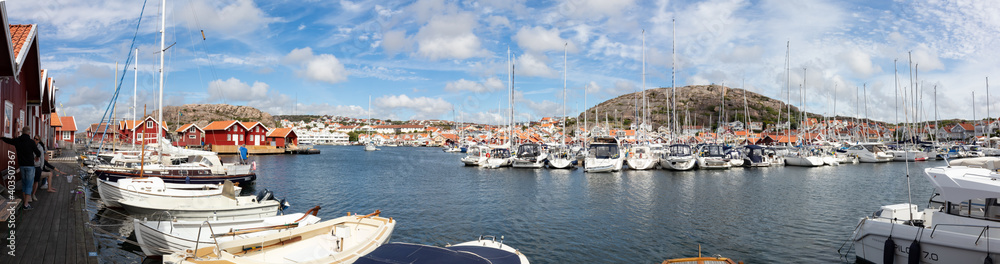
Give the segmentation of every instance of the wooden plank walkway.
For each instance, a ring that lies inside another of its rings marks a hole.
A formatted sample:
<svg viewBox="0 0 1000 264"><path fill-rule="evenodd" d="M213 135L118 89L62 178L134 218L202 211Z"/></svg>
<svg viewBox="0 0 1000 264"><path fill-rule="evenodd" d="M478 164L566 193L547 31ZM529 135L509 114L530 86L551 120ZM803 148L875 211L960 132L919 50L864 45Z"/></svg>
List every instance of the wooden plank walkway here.
<svg viewBox="0 0 1000 264"><path fill-rule="evenodd" d="M76 193L77 189L84 184L76 174L82 172L78 162L67 159L52 160L52 164L62 171L73 174L68 183L65 175L55 175L51 183L57 191L52 193L40 188L36 194L38 201L32 202L33 210L28 211L18 208L14 215L15 233L13 243L15 247L13 251L8 247L12 241L7 239L10 235L9 220L1 227L4 238L4 249L0 259L0 263L98 263L97 249L92 228L87 225L89 216L85 209L87 199L83 193ZM62 157L72 157L75 153L67 150Z"/></svg>

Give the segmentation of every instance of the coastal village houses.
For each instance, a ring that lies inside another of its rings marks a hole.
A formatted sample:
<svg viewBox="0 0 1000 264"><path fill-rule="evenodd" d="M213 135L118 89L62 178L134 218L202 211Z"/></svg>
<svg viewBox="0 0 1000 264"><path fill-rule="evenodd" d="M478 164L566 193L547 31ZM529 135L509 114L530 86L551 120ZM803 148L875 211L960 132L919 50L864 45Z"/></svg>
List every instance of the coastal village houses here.
<svg viewBox="0 0 1000 264"><path fill-rule="evenodd" d="M283 148L292 145L298 145L298 136L293 128L275 128L268 133L266 137L267 144L279 148Z"/></svg>
<svg viewBox="0 0 1000 264"><path fill-rule="evenodd" d="M241 122L241 125L246 128L246 131L244 137L247 140L243 143L247 145L256 146L265 145L266 138L268 130L262 123L258 122Z"/></svg>
<svg viewBox="0 0 1000 264"><path fill-rule="evenodd" d="M243 126L240 122L233 120L227 121L216 121L211 123L204 128L205 135L204 142L207 145L230 145L235 146L245 144L245 137L247 133L247 128Z"/></svg>
<svg viewBox="0 0 1000 264"><path fill-rule="evenodd" d="M58 116L57 113L52 113L50 118L52 126L55 128L54 141L60 141L66 143L71 143L75 142L75 140L77 129L75 117L71 116ZM53 146L58 146L58 142L54 142Z"/></svg>
<svg viewBox="0 0 1000 264"><path fill-rule="evenodd" d="M175 142L172 143L176 146L184 147L193 146L200 146L203 144L204 134L204 130L195 124L191 123L180 126L175 132Z"/></svg>

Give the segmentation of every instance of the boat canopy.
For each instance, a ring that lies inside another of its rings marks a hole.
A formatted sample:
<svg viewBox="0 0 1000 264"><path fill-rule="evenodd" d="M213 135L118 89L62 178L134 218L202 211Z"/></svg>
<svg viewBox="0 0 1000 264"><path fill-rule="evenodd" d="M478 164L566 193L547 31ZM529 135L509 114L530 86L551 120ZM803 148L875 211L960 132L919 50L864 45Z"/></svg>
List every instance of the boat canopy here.
<svg viewBox="0 0 1000 264"><path fill-rule="evenodd" d="M620 152L617 144L591 144L588 152L590 156L599 159L614 159L619 158Z"/></svg>
<svg viewBox="0 0 1000 264"><path fill-rule="evenodd" d="M518 157L536 157L541 155L541 146L537 144L524 144L519 146L518 145L518 149L516 153Z"/></svg>
<svg viewBox="0 0 1000 264"><path fill-rule="evenodd" d="M675 144L669 146L669 155L672 156L686 156L691 155L692 151L690 145L682 144Z"/></svg>

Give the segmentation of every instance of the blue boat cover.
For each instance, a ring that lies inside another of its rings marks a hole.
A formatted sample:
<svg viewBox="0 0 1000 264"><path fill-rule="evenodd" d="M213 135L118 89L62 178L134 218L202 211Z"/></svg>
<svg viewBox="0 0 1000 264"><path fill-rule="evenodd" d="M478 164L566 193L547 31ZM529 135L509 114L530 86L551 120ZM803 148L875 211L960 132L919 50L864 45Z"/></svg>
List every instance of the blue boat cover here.
<svg viewBox="0 0 1000 264"><path fill-rule="evenodd" d="M515 254L501 250L483 247L469 246L453 247L447 248L432 246L403 243L388 243L381 246L354 262L360 264L397 264L444 263L471 264L515 264L519 263L519 259Z"/></svg>

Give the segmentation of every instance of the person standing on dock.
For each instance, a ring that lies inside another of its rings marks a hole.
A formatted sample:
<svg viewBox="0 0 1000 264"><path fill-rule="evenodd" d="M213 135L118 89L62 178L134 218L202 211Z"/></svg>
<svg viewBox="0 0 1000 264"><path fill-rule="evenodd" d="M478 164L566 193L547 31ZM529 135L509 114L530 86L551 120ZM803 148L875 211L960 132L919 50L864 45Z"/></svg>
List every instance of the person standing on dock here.
<svg viewBox="0 0 1000 264"><path fill-rule="evenodd" d="M21 172L23 194L24 196L24 210L30 210L34 208L28 203L31 202L35 171L35 160L42 155L39 151L34 141L30 135L31 131L30 127L22 127L22 133L19 137L15 138L0 137L0 140L15 147L17 163Z"/></svg>
<svg viewBox="0 0 1000 264"><path fill-rule="evenodd" d="M248 150L245 146L245 144L240 146L238 150L240 156L241 164L245 164L247 163L248 155Z"/></svg>
<svg viewBox="0 0 1000 264"><path fill-rule="evenodd" d="M54 184L52 180L53 176L53 170L62 174L66 174L53 166L48 160L47 149L40 136L36 135L34 139L37 142L38 148L41 151L42 155L38 162L36 162L36 174L34 186L32 191L33 195L32 199L37 201L36 194L39 188L47 189L47 192L55 192L57 191L53 188Z"/></svg>

